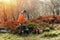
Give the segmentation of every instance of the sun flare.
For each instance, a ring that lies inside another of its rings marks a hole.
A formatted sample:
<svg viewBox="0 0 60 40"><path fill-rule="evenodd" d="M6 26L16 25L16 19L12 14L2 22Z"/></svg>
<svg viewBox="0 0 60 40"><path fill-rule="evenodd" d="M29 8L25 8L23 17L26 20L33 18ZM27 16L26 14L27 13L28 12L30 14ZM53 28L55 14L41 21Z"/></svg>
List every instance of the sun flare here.
<svg viewBox="0 0 60 40"><path fill-rule="evenodd" d="M11 0L0 0L0 2L7 3L11 3Z"/></svg>
<svg viewBox="0 0 60 40"><path fill-rule="evenodd" d="M4 0L4 2L10 2L10 0Z"/></svg>

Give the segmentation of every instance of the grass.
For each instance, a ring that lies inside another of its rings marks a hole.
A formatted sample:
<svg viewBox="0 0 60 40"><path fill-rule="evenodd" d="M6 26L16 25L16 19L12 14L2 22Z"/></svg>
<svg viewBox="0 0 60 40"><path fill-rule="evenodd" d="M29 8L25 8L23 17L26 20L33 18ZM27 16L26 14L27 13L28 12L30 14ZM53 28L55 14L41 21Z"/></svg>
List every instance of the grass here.
<svg viewBox="0 0 60 40"><path fill-rule="evenodd" d="M6 33L0 33L0 40L60 40L60 30L58 30L54 29L56 30L51 30L48 32L45 31L44 33L40 34L30 34L26 35L25 33L25 35L21 35L20 33L20 35L16 34Z"/></svg>
<svg viewBox="0 0 60 40"><path fill-rule="evenodd" d="M58 30L54 30L49 32L45 32L42 34L34 34L24 35L24 36L16 34L4 33L0 33L0 40L60 40L60 31ZM47 34L48 36L48 33L53 34L57 34L59 36L53 37L41 37Z"/></svg>

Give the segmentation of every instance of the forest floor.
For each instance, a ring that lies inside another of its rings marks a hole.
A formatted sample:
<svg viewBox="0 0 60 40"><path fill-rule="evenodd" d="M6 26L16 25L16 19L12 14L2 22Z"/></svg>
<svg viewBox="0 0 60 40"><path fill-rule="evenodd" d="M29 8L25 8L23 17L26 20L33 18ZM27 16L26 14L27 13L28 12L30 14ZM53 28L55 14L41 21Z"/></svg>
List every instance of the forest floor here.
<svg viewBox="0 0 60 40"><path fill-rule="evenodd" d="M8 33L0 33L0 40L60 40L60 30L52 30L54 31L46 32L45 32L41 34L35 34L23 35L14 34ZM53 36L51 37L47 36L49 37L44 37L45 34L48 34L46 35L51 34L57 34L59 36Z"/></svg>
<svg viewBox="0 0 60 40"><path fill-rule="evenodd" d="M48 32L44 32L40 34L26 34L20 35L22 34L17 34L5 33L0 33L0 40L60 40L60 30L51 30ZM55 25L56 25L56 24L55 23ZM59 23L59 25L60 25L60 24Z"/></svg>

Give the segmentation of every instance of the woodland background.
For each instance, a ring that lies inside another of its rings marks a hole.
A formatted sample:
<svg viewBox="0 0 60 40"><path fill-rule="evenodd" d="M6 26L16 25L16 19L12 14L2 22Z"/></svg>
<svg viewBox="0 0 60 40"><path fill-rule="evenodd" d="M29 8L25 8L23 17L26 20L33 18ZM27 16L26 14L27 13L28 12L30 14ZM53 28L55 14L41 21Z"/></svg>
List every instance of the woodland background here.
<svg viewBox="0 0 60 40"><path fill-rule="evenodd" d="M0 2L0 22L2 22L10 20L17 20L18 17L20 12L25 9L26 11L27 9L27 13L25 14L26 16L25 20L26 19L27 21L27 16L28 14L30 20L32 18L36 18L40 16L41 16L54 15L52 14L56 15L60 15L60 0L10 0L9 4L8 2L4 3L5 2Z"/></svg>

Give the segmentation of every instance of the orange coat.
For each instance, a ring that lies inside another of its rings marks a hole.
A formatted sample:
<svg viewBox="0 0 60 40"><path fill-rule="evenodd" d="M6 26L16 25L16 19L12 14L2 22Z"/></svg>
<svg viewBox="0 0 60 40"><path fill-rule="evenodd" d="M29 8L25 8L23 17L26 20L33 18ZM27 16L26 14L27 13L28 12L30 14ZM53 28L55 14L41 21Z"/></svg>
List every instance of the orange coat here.
<svg viewBox="0 0 60 40"><path fill-rule="evenodd" d="M20 13L19 18L18 16L18 21L19 23L23 23L25 21L24 17L24 13Z"/></svg>

